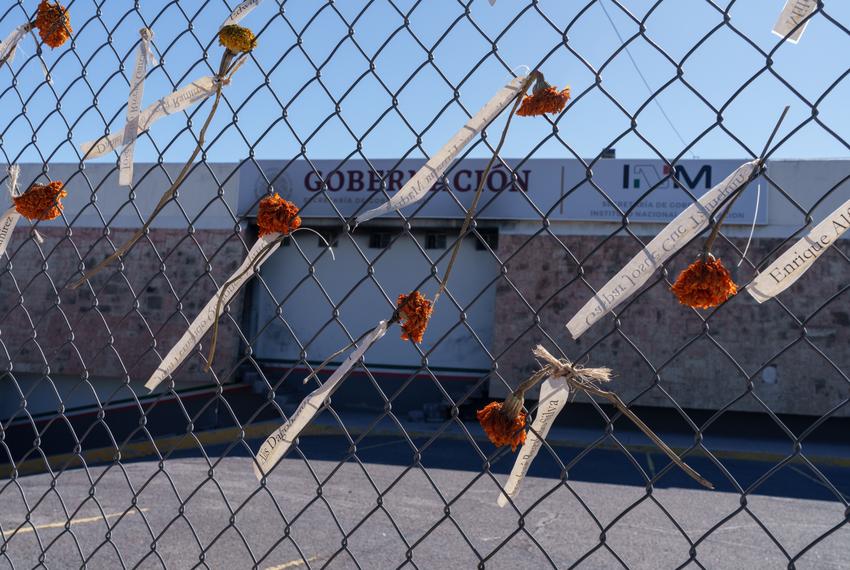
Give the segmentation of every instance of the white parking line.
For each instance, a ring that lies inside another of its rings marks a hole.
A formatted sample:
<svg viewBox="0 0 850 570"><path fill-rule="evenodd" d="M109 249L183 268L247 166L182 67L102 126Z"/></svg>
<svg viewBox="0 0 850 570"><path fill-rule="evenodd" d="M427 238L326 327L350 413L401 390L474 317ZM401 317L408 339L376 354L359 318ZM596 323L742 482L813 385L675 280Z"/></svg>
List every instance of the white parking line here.
<svg viewBox="0 0 850 570"><path fill-rule="evenodd" d="M4 533L0 533L3 537L10 536L14 534L20 534L39 530L57 528L64 528L67 521L48 523L39 525L24 527L16 531L7 531ZM70 521L71 525L102 521L112 518L120 517L126 513L114 513L101 516L95 516L76 519ZM149 510L148 508L130 510L127 514L131 514L138 511L145 512Z"/></svg>
<svg viewBox="0 0 850 570"><path fill-rule="evenodd" d="M268 567L264 570L283 570L300 566L305 564L305 561L301 559L297 559L284 563L280 565ZM306 559L306 562L311 562L317 560L319 556L313 556Z"/></svg>

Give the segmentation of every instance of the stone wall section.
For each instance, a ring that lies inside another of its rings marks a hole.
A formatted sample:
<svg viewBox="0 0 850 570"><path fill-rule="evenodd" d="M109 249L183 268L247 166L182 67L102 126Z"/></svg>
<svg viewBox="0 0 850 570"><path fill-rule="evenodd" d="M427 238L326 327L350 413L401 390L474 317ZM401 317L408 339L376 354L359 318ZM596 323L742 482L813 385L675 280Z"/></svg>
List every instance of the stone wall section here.
<svg viewBox="0 0 850 570"><path fill-rule="evenodd" d="M143 392L142 385L217 288L214 281L221 285L243 260L247 249L234 230L203 230L187 233L185 229L152 229L148 237L137 243L126 259L121 273L118 262L92 278L90 284L73 291L65 287L79 275L80 256L89 260L89 268L113 251L100 229L72 229L49 227L39 229L45 240L40 246L31 236L28 221L21 220L6 251L11 258L0 270L0 344L2 367L16 373L129 379ZM214 370L223 381L239 358L240 342L234 323L242 323L243 294L239 294L230 305L231 317L222 318ZM179 368L175 378L179 388L214 381L212 374L202 372L203 360L196 352ZM112 230L108 236L116 246L128 239L133 230ZM90 245L96 244L95 251L89 254Z"/></svg>
<svg viewBox="0 0 850 570"><path fill-rule="evenodd" d="M695 311L679 304L668 288L680 271L696 258L702 242L681 252L671 260L667 277L658 271L643 291L619 307L619 320L608 316L574 341L564 325L592 295L589 285L598 289L638 252L641 244L632 236L549 236L501 235L498 253L507 266L506 279L500 280L497 290L493 354L498 355L498 378L491 379L491 396L502 395L535 368L530 349L539 342L553 349L547 335L560 345L571 359L593 366L610 366L617 375L611 386L627 401L634 399L637 405L702 409L718 409L731 405L732 410L801 414L822 415L850 397L850 382L840 371L850 369L850 292L840 293L846 286L848 243L843 240L826 253L794 286L776 299L760 305L743 291L715 311ZM728 266L739 286L748 283L755 271L746 263L734 270L740 256L721 237L714 253ZM775 259L789 244L777 239L764 239L753 242L748 259ZM764 375L759 367L766 362L776 367L776 383L770 383L771 371ZM850 416L850 404L836 411L836 416ZM734 240L741 249L745 240Z"/></svg>

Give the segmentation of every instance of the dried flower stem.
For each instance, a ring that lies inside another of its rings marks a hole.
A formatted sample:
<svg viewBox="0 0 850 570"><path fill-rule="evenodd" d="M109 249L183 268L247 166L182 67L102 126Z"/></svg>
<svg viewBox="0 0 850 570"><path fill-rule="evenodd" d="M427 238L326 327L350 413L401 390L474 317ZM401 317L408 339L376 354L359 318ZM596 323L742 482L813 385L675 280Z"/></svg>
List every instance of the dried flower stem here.
<svg viewBox="0 0 850 570"><path fill-rule="evenodd" d="M318 375L333 359L356 345L374 329L371 327L354 340L346 344L346 345L329 356L309 375L302 382L306 383L312 378ZM397 307L387 321L388 329L392 324L400 322L401 316L401 312L409 301L409 297Z"/></svg>
<svg viewBox="0 0 850 570"><path fill-rule="evenodd" d="M759 172L763 166L768 150L790 108L788 105L783 110L758 159L758 166L746 182L739 187L728 201L723 212L714 225L710 234L705 243L702 253L703 260L708 260L713 246L719 234L720 229L736 200L740 197L751 182L758 176Z"/></svg>
<svg viewBox="0 0 850 570"><path fill-rule="evenodd" d="M541 74L535 71L530 73L520 88L513 106L509 114L498 143L488 164L479 182L473 201L468 210L464 220L445 272L433 301L432 307L436 305L437 300L445 290L449 276L458 256L459 250L466 235L473 216L475 212L488 176L505 141L510 124L530 85Z"/></svg>
<svg viewBox="0 0 850 570"><path fill-rule="evenodd" d="M505 407L516 407L517 413L521 408L525 392L547 377L563 377L573 390L580 391L606 399L628 418L679 467L692 478L706 488L713 489L713 485L688 465L626 405L616 393L600 388L597 383L610 381L611 370L607 368L586 368L570 363L567 359L559 360L539 344L533 351L533 355L546 363L543 367L522 383L505 401Z"/></svg>
<svg viewBox="0 0 850 570"><path fill-rule="evenodd" d="M331 255L333 258L333 253L327 240L319 233L309 228L301 228L293 231L286 235L282 235L262 248L257 255L253 264L240 273L234 276L223 285L220 291L215 312L215 319L213 322L210 348L208 353L207 362L204 368L205 373L211 369L216 349L219 325L219 319L222 313L223 305L223 301L227 289L249 272L256 271L268 256L272 249L286 237L300 231L309 231L317 235L328 247L331 251Z"/></svg>
<svg viewBox="0 0 850 570"><path fill-rule="evenodd" d="M241 54L237 61L233 61L234 54L226 50L222 57L217 78L215 98L209 113L199 133L197 145L186 163L171 186L163 195L151 214L141 228L123 245L112 254L86 273L77 281L70 285L70 289L76 289L107 266L113 261L127 253L139 239L143 237L155 218L165 207L185 180L197 156L203 148L206 132L216 112L221 99L222 89L225 84L229 83L232 76L241 64L247 54Z"/></svg>
<svg viewBox="0 0 850 570"><path fill-rule="evenodd" d="M253 263L247 268L224 283L218 295L218 300L216 305L215 316L212 327L212 333L210 347L204 371L209 371L212 366L216 349L219 326L219 319L221 315L223 306L223 301L226 292L232 284L238 281L249 272L256 271L258 267L262 264L275 246L283 240L286 236L282 235L262 248L258 253Z"/></svg>

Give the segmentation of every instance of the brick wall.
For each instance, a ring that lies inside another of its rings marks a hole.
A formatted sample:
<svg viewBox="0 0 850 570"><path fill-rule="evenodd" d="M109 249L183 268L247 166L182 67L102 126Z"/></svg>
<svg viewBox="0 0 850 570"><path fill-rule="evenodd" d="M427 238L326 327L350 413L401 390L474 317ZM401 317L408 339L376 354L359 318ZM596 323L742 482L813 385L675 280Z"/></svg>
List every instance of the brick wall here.
<svg viewBox="0 0 850 570"><path fill-rule="evenodd" d="M123 379L128 376L138 392L143 393L142 385L161 360L155 351L164 357L216 289L211 276L220 284L233 272L244 257L246 250L234 230L199 230L190 235L185 229L152 229L148 240L139 241L126 259L125 271L119 274L116 263L93 278L91 284L97 294L97 303L88 285L72 291L64 287L79 275L77 271L81 255L90 260L89 268L113 250L103 238L103 230L73 229L73 245L65 228L47 227L39 230L46 240L40 246L29 235L29 222L22 220L16 229L7 252L11 259L14 277L8 265L0 268L0 313L2 322L13 325L0 327L0 359L16 373L63 375ZM224 317L221 322L215 370L220 375L231 370L238 357L239 339L232 319ZM194 353L175 375L178 388L211 381L213 376L202 371L203 359ZM241 323L242 299L241 294L230 304L233 320ZM132 235L132 230L112 230L111 238L117 246ZM88 250L96 241L98 246L91 255ZM206 259L215 258L208 268Z"/></svg>
<svg viewBox="0 0 850 570"><path fill-rule="evenodd" d="M535 367L529 351L537 343L547 344L543 330L562 346L570 358L580 360L589 354L588 365L609 366L617 372L612 387L627 400L637 397L637 405L672 406L671 396L684 408L717 409L734 401L734 410L766 411L760 401L777 412L820 415L850 397L850 385L838 369L850 368L850 312L847 292L819 308L846 285L847 261L839 251L829 251L794 287L775 300L759 306L746 292L736 296L715 312L699 311L708 321L710 333L703 336L704 322L693 310L679 305L659 271L647 290L632 299L631 306L621 308L618 326L609 315L574 342L564 325L593 294L578 276L578 265L555 238L501 235L498 255L507 262L511 284L501 279L497 290L494 347L502 377L514 385ZM598 289L638 252L639 246L632 237L568 236L559 238L573 256L584 262L586 282ZM698 246L684 251L670 263L670 282L698 254ZM761 260L781 244L781 240L755 240L748 258ZM732 269L739 259L719 239L715 253ZM777 366L777 383L766 383L757 369L766 362ZM755 273L745 264L733 274L738 284L746 284ZM491 395L503 395L506 389L503 381L491 380ZM835 415L850 416L850 406L845 406ZM802 337L800 321L805 321L807 335ZM847 253L847 242L835 246ZM539 326L535 322L535 310L539 316ZM755 375L750 385L748 375Z"/></svg>

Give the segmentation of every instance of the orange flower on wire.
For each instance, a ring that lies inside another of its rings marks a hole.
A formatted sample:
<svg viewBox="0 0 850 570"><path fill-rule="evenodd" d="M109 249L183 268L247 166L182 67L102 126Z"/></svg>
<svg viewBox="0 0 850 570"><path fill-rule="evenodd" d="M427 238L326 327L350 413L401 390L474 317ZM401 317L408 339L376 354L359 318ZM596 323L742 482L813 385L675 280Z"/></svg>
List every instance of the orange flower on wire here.
<svg viewBox="0 0 850 570"><path fill-rule="evenodd" d="M526 437L525 425L527 414L520 409L517 415L513 418L507 411L503 402L491 402L482 409L477 411L476 417L484 430L489 440L497 447L507 445L511 446L512 451L516 451L517 447L525 443Z"/></svg>
<svg viewBox="0 0 850 570"><path fill-rule="evenodd" d="M13 198L15 209L23 216L31 220L52 220L59 216L64 208L60 200L68 195L61 181L53 181L46 185L33 184L28 190L21 195Z"/></svg>
<svg viewBox="0 0 850 570"><path fill-rule="evenodd" d="M245 27L234 24L223 26L219 32L219 43L233 53L249 52L256 47L257 41L252 31Z"/></svg>
<svg viewBox="0 0 850 570"><path fill-rule="evenodd" d="M570 87L568 86L559 92L555 87L547 84L543 78L542 74L538 74L532 94L525 96L516 114L520 116L538 116L547 113L556 114L562 112L570 98Z"/></svg>
<svg viewBox="0 0 850 570"><path fill-rule="evenodd" d="M72 30L70 24L70 19L68 9L63 7L57 2L50 2L47 0L42 0L38 7L37 15L33 25L38 31L43 42L52 48L57 48L66 42L70 37Z"/></svg>
<svg viewBox="0 0 850 570"><path fill-rule="evenodd" d="M260 201L257 221L259 228L259 236L277 232L286 235L300 227L302 222L301 218L298 215L299 209L292 203L282 198L276 193L272 196L268 196Z"/></svg>
<svg viewBox="0 0 850 570"><path fill-rule="evenodd" d="M427 299L418 291L414 291L408 295L403 294L398 296L397 304L399 315L403 321L401 324L402 331L401 338L404 340L412 340L417 343L421 343L432 312L432 302Z"/></svg>
<svg viewBox="0 0 850 570"><path fill-rule="evenodd" d="M695 308L708 309L719 305L737 293L737 287L728 271L720 260L709 255L707 260L700 259L694 262L679 275L672 287L672 291L683 305Z"/></svg>

